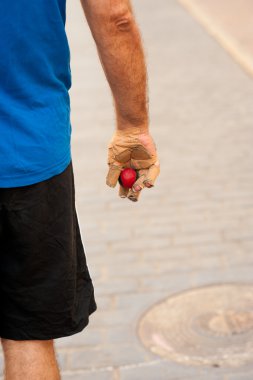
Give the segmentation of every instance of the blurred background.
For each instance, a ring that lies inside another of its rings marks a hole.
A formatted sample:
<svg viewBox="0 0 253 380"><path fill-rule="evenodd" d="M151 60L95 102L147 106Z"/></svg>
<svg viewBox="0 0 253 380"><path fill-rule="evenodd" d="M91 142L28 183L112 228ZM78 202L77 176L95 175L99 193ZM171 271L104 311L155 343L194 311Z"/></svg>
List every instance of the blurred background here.
<svg viewBox="0 0 253 380"><path fill-rule="evenodd" d="M149 75L150 129L157 146L161 164L161 173L153 189L144 189L137 203L118 197L118 188L109 188L105 183L107 171L107 144L115 128L112 98L90 33L79 0L70 0L68 4L66 25L71 52L72 84L71 94L72 114L72 151L76 190L76 206L89 269L93 280L98 309L90 318L89 326L82 332L73 336L56 340L57 353L64 380L162 380L187 379L248 380L253 378L253 285L252 281L253 257L253 149L252 64L253 48L252 0L226 0L132 0L135 14L142 35Z"/></svg>

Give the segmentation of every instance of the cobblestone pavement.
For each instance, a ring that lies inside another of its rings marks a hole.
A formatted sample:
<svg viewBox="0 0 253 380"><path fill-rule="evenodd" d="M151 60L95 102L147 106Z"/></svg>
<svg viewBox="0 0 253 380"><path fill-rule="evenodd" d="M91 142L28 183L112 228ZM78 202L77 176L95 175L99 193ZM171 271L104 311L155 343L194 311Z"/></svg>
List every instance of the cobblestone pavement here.
<svg viewBox="0 0 253 380"><path fill-rule="evenodd" d="M145 189L136 203L118 197L117 190L105 186L107 143L114 130L114 118L111 95L100 64L94 44L77 0L68 3L68 17L67 24L72 60L73 86L71 91L72 101L72 147L76 189L76 206L89 268L94 284L98 309L90 318L89 326L80 333L73 336L56 340L57 355L64 380L204 380L248 380L253 378L253 365L237 369L188 366L165 360L148 351L137 338L136 325L142 313L156 302L174 293L209 284L252 281L253 250L253 151L252 147L253 89L252 81L231 58L175 0L157 0L133 1L136 16L141 28L146 51L149 74L151 130L158 147L161 164L161 173L154 188Z"/></svg>

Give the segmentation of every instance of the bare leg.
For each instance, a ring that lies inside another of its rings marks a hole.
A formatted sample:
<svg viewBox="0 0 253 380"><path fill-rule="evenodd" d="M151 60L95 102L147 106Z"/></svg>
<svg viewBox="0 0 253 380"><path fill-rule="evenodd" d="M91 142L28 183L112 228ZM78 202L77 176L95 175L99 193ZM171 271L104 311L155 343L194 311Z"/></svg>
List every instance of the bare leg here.
<svg viewBox="0 0 253 380"><path fill-rule="evenodd" d="M1 341L4 354L5 363L4 380L60 380L60 374L56 358L54 347L54 340L25 340L19 341L4 339L2 337Z"/></svg>

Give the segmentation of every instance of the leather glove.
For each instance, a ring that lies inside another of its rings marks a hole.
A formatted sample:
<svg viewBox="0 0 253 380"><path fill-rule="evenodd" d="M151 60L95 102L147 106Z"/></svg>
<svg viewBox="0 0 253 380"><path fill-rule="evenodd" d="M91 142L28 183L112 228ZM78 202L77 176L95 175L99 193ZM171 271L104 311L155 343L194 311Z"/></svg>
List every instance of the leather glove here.
<svg viewBox="0 0 253 380"><path fill-rule="evenodd" d="M160 165L156 150L156 146L147 128L143 128L133 127L134 128L116 129L108 145L108 157L107 162L109 166L109 170L106 179L106 184L111 187L115 187L119 179L121 171L125 168L132 168L136 170L137 174L137 179L131 189L124 188L119 182L119 196L123 198L127 198L132 201L137 201L140 195L141 190L145 187L153 187L156 179L160 172Z"/></svg>

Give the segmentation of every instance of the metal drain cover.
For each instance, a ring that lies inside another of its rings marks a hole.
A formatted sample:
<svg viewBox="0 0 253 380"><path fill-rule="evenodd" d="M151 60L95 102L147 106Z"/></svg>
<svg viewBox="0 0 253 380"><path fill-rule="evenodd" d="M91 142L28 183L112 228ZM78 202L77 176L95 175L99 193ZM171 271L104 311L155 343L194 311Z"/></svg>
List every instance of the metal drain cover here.
<svg viewBox="0 0 253 380"><path fill-rule="evenodd" d="M154 353L171 360L190 365L204 365L222 367L222 366L239 367L253 361L253 285L241 284L220 284L218 285L211 285L182 292L170 297L155 305L145 313L139 322L138 333L144 345Z"/></svg>

